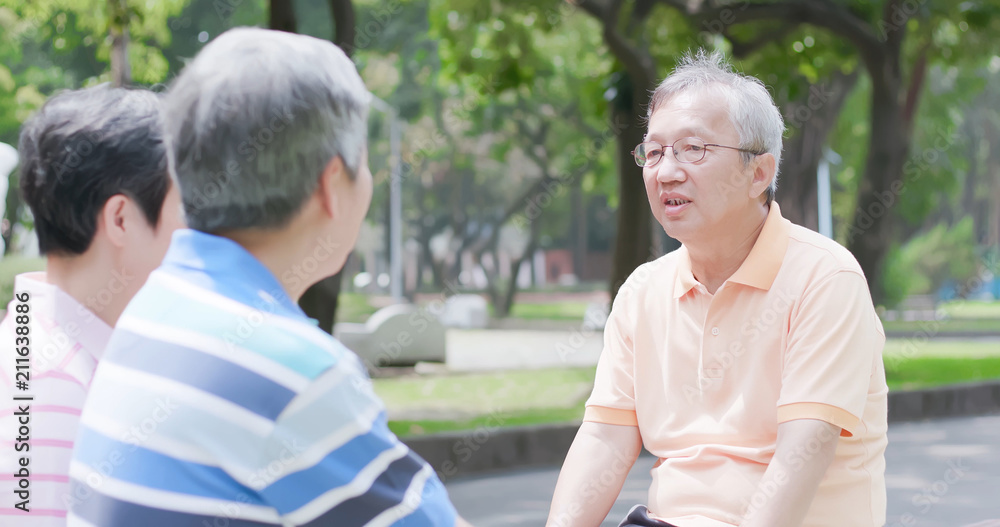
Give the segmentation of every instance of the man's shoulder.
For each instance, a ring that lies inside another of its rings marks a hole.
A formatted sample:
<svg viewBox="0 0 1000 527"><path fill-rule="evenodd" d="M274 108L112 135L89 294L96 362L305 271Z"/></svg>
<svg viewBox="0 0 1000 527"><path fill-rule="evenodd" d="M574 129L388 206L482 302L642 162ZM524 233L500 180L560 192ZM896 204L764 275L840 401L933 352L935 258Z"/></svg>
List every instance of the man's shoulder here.
<svg viewBox="0 0 1000 527"><path fill-rule="evenodd" d="M853 272L863 275L862 269L853 254L838 242L817 232L792 223L789 232L789 242L786 257L786 264L792 264L795 268L804 269L821 270L823 275L828 275L843 271Z"/></svg>
<svg viewBox="0 0 1000 527"><path fill-rule="evenodd" d="M115 362L123 354L143 354L148 346L136 345L137 340L155 343L155 347L179 348L208 367L223 367L228 363L262 373L267 377L282 374L291 379L298 379L294 385L314 379L354 354L303 316L290 314L267 295L261 295L259 301L250 304L196 284L156 271L120 318L106 358Z"/></svg>
<svg viewBox="0 0 1000 527"><path fill-rule="evenodd" d="M662 286L671 284L681 260L681 252L685 249L678 249L652 260L646 262L638 266L628 277L619 289L619 293L626 292L630 294L635 293L644 293L650 290L662 291Z"/></svg>

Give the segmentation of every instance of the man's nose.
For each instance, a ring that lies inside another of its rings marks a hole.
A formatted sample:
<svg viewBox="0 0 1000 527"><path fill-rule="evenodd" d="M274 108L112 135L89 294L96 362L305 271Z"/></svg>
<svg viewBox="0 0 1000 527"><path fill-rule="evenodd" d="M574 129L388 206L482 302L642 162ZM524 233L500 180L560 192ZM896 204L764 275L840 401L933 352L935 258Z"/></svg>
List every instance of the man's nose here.
<svg viewBox="0 0 1000 527"><path fill-rule="evenodd" d="M672 152L669 151L664 154L655 168L657 182L664 183L679 181L683 181L687 176L684 164L677 161Z"/></svg>

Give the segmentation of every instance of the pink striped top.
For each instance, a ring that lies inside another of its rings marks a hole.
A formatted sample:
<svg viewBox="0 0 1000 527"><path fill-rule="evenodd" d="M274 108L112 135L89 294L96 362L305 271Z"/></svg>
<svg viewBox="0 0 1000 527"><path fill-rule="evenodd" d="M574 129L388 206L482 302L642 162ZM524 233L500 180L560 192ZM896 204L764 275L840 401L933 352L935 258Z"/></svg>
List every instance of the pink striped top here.
<svg viewBox="0 0 1000 527"><path fill-rule="evenodd" d="M47 283L45 272L20 274L15 279L15 295L28 291L28 341L30 361L30 377L27 392L17 389L15 345L21 346L25 341L17 342L17 298L12 299L5 317L0 324L0 525L16 525L20 527L64 527L66 512L74 497L69 495L68 474L73 445L83 404L98 361L110 337L112 329L89 309L54 285ZM14 494L21 478L13 476L20 469L19 458L25 455L29 458L29 513L14 507L21 499ZM18 440L19 406L30 405L30 438L27 451L14 449L25 447ZM34 396L32 401L14 401L14 396Z"/></svg>

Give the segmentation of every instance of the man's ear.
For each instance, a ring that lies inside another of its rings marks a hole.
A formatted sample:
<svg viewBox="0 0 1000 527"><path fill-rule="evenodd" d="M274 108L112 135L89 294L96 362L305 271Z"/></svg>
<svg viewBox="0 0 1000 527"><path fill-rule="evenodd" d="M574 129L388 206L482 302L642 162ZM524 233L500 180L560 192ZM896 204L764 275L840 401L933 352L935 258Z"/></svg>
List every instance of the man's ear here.
<svg viewBox="0 0 1000 527"><path fill-rule="evenodd" d="M132 219L128 217L128 209L130 202L129 198L122 194L116 194L109 198L105 203L98 216L98 223L96 232L103 232L110 242L117 247L124 247L126 244L126 229L132 226L127 223Z"/></svg>
<svg viewBox="0 0 1000 527"><path fill-rule="evenodd" d="M753 166L753 177L750 190L749 197L753 199L757 198L767 190L775 176L776 168L776 161L774 155L769 153L766 153L756 156Z"/></svg>
<svg viewBox="0 0 1000 527"><path fill-rule="evenodd" d="M332 219L339 217L341 205L339 201L343 196L344 180L347 179L347 174L341 157L338 155L331 159L326 166L321 174L317 188L317 196L320 202L321 209Z"/></svg>

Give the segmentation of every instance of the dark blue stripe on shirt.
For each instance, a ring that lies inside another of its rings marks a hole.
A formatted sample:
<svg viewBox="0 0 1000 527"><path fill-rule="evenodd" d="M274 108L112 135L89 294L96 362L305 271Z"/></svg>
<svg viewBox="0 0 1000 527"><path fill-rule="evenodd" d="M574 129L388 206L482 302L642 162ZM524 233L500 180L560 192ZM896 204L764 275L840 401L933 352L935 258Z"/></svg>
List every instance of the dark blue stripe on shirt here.
<svg viewBox="0 0 1000 527"><path fill-rule="evenodd" d="M401 503L413 478L423 467L423 463L412 452L392 463L374 482L364 494L344 501L312 521L304 525L304 527L324 527L336 525L338 527L361 527L386 510Z"/></svg>
<svg viewBox="0 0 1000 527"><path fill-rule="evenodd" d="M239 483L221 468L178 459L135 445L114 440L85 426L81 426L77 435L75 459L95 470L108 473L115 479L152 488L214 499L238 501L263 506L268 506L256 492Z"/></svg>
<svg viewBox="0 0 1000 527"><path fill-rule="evenodd" d="M114 349L119 350L130 350L130 352L108 354L106 361L174 380L220 397L268 419L275 420L295 395L292 390L235 363L189 348L144 337L123 329L116 329L114 337Z"/></svg>
<svg viewBox="0 0 1000 527"><path fill-rule="evenodd" d="M232 518L220 504L219 515L212 516L179 512L145 506L120 500L106 495L75 479L70 479L71 495L81 497L72 507L73 513L97 527L201 527L219 525L230 527L274 527L279 524L252 521ZM234 508L240 504L232 504Z"/></svg>

